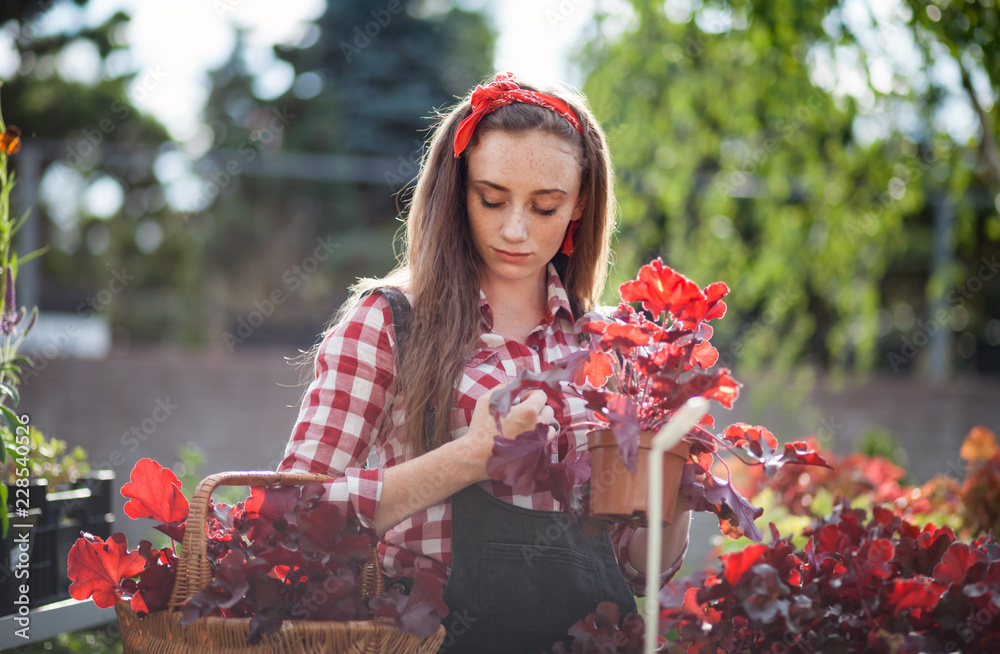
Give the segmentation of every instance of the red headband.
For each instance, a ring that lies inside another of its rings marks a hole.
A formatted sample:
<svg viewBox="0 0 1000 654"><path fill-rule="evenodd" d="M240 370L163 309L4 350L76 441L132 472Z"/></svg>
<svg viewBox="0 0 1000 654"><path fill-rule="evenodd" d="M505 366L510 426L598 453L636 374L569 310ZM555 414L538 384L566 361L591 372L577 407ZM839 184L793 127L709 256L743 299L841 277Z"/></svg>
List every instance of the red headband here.
<svg viewBox="0 0 1000 654"><path fill-rule="evenodd" d="M512 73L504 72L496 75L493 81L486 86L477 85L471 96L472 113L460 123L455 135L454 144L455 158L459 157L461 153L467 146L478 124L483 117L504 105L517 102L537 105L551 110L565 118L583 135L583 130L579 121L567 103L555 97L521 88L514 82Z"/></svg>

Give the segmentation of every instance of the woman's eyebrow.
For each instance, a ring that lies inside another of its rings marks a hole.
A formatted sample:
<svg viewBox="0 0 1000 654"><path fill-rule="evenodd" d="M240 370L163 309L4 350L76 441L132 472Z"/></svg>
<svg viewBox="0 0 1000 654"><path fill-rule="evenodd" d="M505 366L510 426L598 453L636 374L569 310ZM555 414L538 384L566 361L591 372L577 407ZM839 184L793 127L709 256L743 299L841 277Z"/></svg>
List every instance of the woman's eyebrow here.
<svg viewBox="0 0 1000 654"><path fill-rule="evenodd" d="M502 192L509 192L509 189L499 184L485 180L475 180L470 183L477 185L483 185L488 186ZM568 194L565 190L558 188L552 188L548 189L540 189L532 192L531 195L539 195L556 193L565 195Z"/></svg>

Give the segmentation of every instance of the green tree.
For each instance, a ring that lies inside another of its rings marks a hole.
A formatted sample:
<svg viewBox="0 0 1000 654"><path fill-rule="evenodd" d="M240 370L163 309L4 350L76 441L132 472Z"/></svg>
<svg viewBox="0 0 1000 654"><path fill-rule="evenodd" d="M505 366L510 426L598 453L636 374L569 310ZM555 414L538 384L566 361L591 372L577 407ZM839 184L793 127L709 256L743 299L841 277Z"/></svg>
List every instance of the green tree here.
<svg viewBox="0 0 1000 654"><path fill-rule="evenodd" d="M0 21L12 36L20 66L4 85L5 103L23 130L24 150L16 161L22 192L21 203L31 203L41 226L39 240L54 247L38 262L33 262L41 282L41 309L89 315L97 312L114 322L126 321L137 305L150 304L136 289L144 288L154 293L179 282L175 271L189 269L191 237L172 222L162 187L152 171L157 146L170 139L161 124L138 110L132 100L139 86L156 84L156 72L126 65L128 45L123 38L130 16L117 11L101 24L90 26L85 20L86 0L59 0L37 3L4 3ZM111 214L95 215L81 198L97 185L116 190L123 202ZM88 59L81 54L94 55L96 66L92 79L67 76L62 67L67 60ZM114 279L128 281L122 293L106 306L87 301ZM48 14L58 11L77 19L61 22L62 28L52 32L45 22ZM149 320L154 333L175 323ZM33 194L45 188L56 190L44 198ZM178 286L190 293L197 291L190 282Z"/></svg>
<svg viewBox="0 0 1000 654"><path fill-rule="evenodd" d="M400 224L397 218L405 199L396 196L416 174L433 110L449 104L491 72L494 35L482 14L451 7L435 14L426 9L430 3L393 1L381 4L330 2L303 44L275 48L275 55L294 69L294 82L286 92L274 98L261 98L245 65L243 46L239 44L228 62L213 73L213 86L206 110L206 121L215 133L215 145L199 171L206 180L216 179L228 164L240 172L218 186L218 197L189 219L211 233L206 243L206 274L216 292L210 305L217 309L208 338L232 348L242 341L261 342L278 339L307 343L345 297L347 288L359 275L385 274L394 262L393 239ZM280 292L284 304L248 338L241 338L235 329L271 292ZM316 269L302 270L302 264L324 241L334 248ZM277 115L287 116L287 124L274 122Z"/></svg>
<svg viewBox="0 0 1000 654"><path fill-rule="evenodd" d="M841 3L748 2L659 4L636 0L634 28L619 36L594 42L587 53L587 92L600 119L607 123L618 172L622 223L616 279L628 279L639 263L657 254L702 284L721 279L731 282L731 316L720 325L723 362L744 369L789 370L806 362L834 370L866 370L881 364L892 341L883 324L893 303L904 300L923 310L933 251L933 200L942 193L961 203L985 187L968 158L976 144L960 143L927 117L942 91L845 94L838 85L850 81L847 68L825 69L824 52L861 57L857 69L865 86L864 31L849 32ZM956 230L979 240L995 216L979 211L970 227L960 211ZM958 239L954 255L971 267L977 259ZM910 129L896 113L908 101L918 127ZM903 13L893 19L907 30L923 35L922 28ZM996 252L996 235L985 241ZM902 283L915 274L917 285Z"/></svg>

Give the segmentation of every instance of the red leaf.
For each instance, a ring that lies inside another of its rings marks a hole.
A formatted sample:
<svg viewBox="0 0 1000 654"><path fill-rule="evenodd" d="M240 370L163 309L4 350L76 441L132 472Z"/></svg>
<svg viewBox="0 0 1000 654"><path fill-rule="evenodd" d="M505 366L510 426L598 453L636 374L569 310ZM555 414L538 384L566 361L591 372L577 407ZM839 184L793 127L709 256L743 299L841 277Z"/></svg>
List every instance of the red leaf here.
<svg viewBox="0 0 1000 654"><path fill-rule="evenodd" d="M619 453L627 469L634 474L636 471L639 441L641 429L638 416L638 409L634 401L626 396L615 394L607 398L604 412L609 421L611 430L614 434L619 446Z"/></svg>
<svg viewBox="0 0 1000 654"><path fill-rule="evenodd" d="M133 519L144 518L151 518L164 523L173 523L185 520L188 514L188 502L180 490L181 483L170 469L164 468L155 461L145 458L137 462L130 475L130 482L122 486L121 493L124 497L131 498L124 506L125 513Z"/></svg>
<svg viewBox="0 0 1000 654"><path fill-rule="evenodd" d="M156 565L142 571L139 577L138 590L132 597L132 608L140 617L151 612L166 609L173 589L175 577L175 569L164 565Z"/></svg>
<svg viewBox="0 0 1000 654"><path fill-rule="evenodd" d="M647 345L650 343L650 334L637 326L628 324L613 323L608 325L601 340L601 348L606 351L610 349L627 349Z"/></svg>
<svg viewBox="0 0 1000 654"><path fill-rule="evenodd" d="M391 590L369 602L373 615L393 618L397 620L400 630L421 638L426 638L438 631L442 618L450 612L442 597L444 588L437 576L426 570L418 570L414 576L414 585L408 597L395 590Z"/></svg>
<svg viewBox="0 0 1000 654"><path fill-rule="evenodd" d="M914 578L904 579L898 578L893 581L892 588L889 592L889 601L894 607L892 611L896 612L908 609L914 609L930 611L936 607L939 599L946 589L932 581L925 578Z"/></svg>
<svg viewBox="0 0 1000 654"><path fill-rule="evenodd" d="M967 544L959 542L953 542L934 569L933 576L936 581L946 584L961 583L964 579L969 568L975 563L986 560L985 554L980 550L970 548Z"/></svg>
<svg viewBox="0 0 1000 654"><path fill-rule="evenodd" d="M719 353L717 349L708 341L703 341L695 346L691 355L691 363L698 365L705 369L712 367L718 361Z"/></svg>
<svg viewBox="0 0 1000 654"><path fill-rule="evenodd" d="M529 494L534 491L537 481L548 479L549 475L547 446L548 425L538 424L534 430L522 433L511 440L500 435L495 436L492 454L487 462L486 471L490 478L507 484L518 494Z"/></svg>
<svg viewBox="0 0 1000 654"><path fill-rule="evenodd" d="M730 290L726 284L722 282L715 282L704 289L704 293L707 299L710 308L702 320L710 320L724 317L727 309L726 304L720 299L728 294Z"/></svg>
<svg viewBox="0 0 1000 654"><path fill-rule="evenodd" d="M724 569L723 577L729 584L733 586L737 585L743 576L757 561L764 552L769 549L769 545L760 544L750 545L738 552L721 556Z"/></svg>
<svg viewBox="0 0 1000 654"><path fill-rule="evenodd" d="M100 538L86 534L73 545L68 556L68 576L73 582L69 588L70 595L75 599L84 600L92 596L95 604L101 608L112 607L125 591L122 586L122 581L137 576L142 572L145 562L142 556L137 552L127 552L127 538L122 533L115 533L105 542Z"/></svg>
<svg viewBox="0 0 1000 654"><path fill-rule="evenodd" d="M589 353L587 357L576 372L573 383L581 386L588 383L595 388L603 386L614 371L611 356L605 352L595 351Z"/></svg>
<svg viewBox="0 0 1000 654"><path fill-rule="evenodd" d="M743 448L749 447L758 457L764 452L772 452L778 447L778 441L768 429L758 426L752 426L742 422L738 422L726 428L723 433L722 438L732 443L734 447Z"/></svg>

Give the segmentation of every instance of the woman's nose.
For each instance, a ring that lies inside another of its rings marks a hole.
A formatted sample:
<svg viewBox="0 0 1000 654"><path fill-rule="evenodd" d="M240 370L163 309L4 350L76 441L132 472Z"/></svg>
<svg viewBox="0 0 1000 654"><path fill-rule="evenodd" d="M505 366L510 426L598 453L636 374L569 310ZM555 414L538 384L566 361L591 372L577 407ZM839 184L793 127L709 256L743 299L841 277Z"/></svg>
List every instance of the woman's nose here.
<svg viewBox="0 0 1000 654"><path fill-rule="evenodd" d="M510 242L519 242L527 239L527 222L524 214L524 210L515 207L511 209L505 217L501 230L501 236L506 240Z"/></svg>

